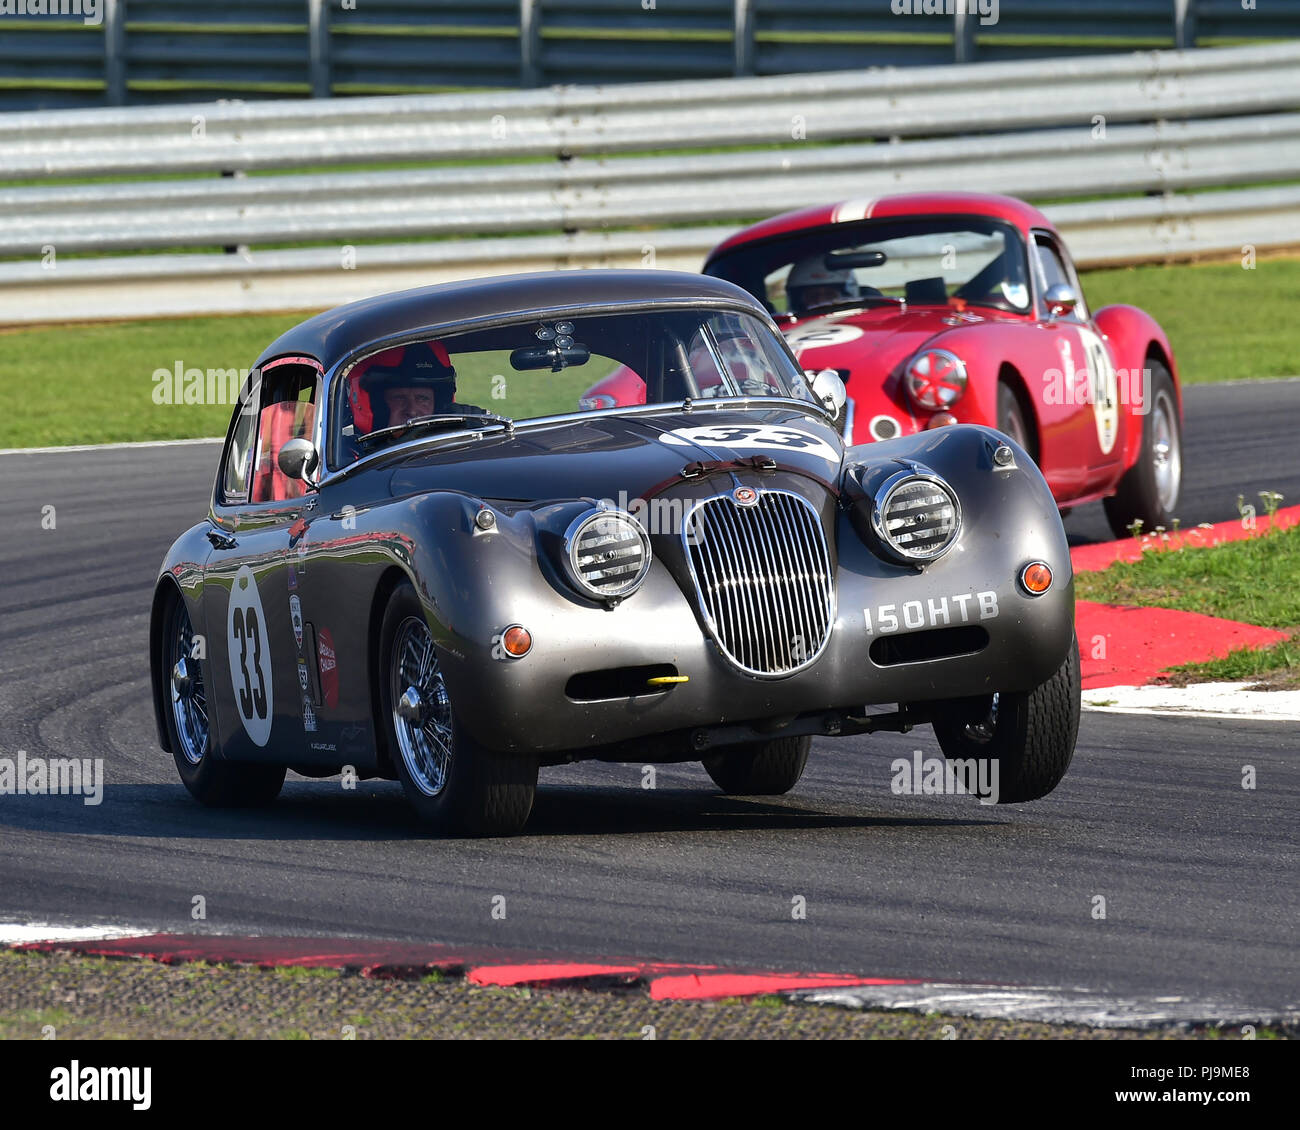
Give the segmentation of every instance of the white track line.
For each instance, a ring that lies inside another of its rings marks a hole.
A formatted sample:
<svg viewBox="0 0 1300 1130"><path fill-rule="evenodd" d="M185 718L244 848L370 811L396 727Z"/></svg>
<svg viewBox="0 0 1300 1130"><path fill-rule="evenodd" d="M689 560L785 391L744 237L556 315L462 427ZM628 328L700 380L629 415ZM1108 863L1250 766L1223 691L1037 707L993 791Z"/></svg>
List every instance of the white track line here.
<svg viewBox="0 0 1300 1130"><path fill-rule="evenodd" d="M1300 722L1300 690L1256 691L1245 689L1258 684L1257 680L1242 682L1205 682L1179 687L1160 685L1102 687L1085 690L1082 695L1083 709L1088 711L1133 714L1152 714L1202 718L1288 722Z"/></svg>
<svg viewBox="0 0 1300 1130"><path fill-rule="evenodd" d="M204 437L196 438L172 440L127 442L81 445L52 446L48 447L0 449L0 455L28 455L79 452L108 451L122 449L137 449L216 444L224 442L224 437Z"/></svg>
<svg viewBox="0 0 1300 1130"><path fill-rule="evenodd" d="M1135 997L1064 988L932 983L920 985L848 987L844 988L799 990L786 994L796 1000L861 1009L872 1008L942 1013L965 1017L1083 1025L1102 1028L1145 1028L1200 1025L1231 1026L1294 1023L1300 1016L1300 1008L1293 1006L1267 1009L1180 997Z"/></svg>
<svg viewBox="0 0 1300 1130"><path fill-rule="evenodd" d="M150 934L154 932L143 928L100 925L69 927L43 923L0 923L0 945L17 945L41 942L91 941Z"/></svg>

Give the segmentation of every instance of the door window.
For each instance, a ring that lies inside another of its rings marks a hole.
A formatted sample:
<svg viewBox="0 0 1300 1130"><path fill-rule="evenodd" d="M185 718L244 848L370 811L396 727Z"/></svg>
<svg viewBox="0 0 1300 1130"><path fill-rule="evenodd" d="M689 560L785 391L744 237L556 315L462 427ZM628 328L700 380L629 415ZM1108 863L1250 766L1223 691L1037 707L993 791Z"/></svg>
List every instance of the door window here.
<svg viewBox="0 0 1300 1130"><path fill-rule="evenodd" d="M1059 250L1048 236L1038 235L1035 239L1035 260L1039 270L1040 293L1045 295L1051 287L1060 284L1070 287L1076 295L1078 301L1072 316L1080 320L1087 321L1087 311L1080 288L1071 275Z"/></svg>

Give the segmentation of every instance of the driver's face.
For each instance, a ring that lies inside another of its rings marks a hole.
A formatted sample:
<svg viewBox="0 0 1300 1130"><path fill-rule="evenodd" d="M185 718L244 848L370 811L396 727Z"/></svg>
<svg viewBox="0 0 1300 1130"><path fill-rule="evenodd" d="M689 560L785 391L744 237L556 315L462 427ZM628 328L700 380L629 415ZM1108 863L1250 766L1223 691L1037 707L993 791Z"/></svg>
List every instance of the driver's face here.
<svg viewBox="0 0 1300 1130"><path fill-rule="evenodd" d="M389 426L396 426L418 417L434 414L435 410L435 393L433 389L424 387L397 387L384 390L384 400L388 410Z"/></svg>
<svg viewBox="0 0 1300 1130"><path fill-rule="evenodd" d="M822 306L831 305L843 297L843 291L837 284L802 287L800 298L803 309L808 310Z"/></svg>

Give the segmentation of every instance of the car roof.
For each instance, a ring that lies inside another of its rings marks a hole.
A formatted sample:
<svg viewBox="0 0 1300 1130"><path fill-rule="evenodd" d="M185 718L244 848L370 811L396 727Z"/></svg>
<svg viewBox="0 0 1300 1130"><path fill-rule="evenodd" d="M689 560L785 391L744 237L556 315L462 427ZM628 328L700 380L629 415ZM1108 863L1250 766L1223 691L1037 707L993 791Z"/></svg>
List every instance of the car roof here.
<svg viewBox="0 0 1300 1130"><path fill-rule="evenodd" d="M950 192L933 192L888 195L876 198L862 198L786 212L739 231L718 245L709 255L709 261L740 245L807 229L848 222L928 215L976 215L1006 221L1026 233L1033 228L1055 229L1050 220L1038 209L1016 198L993 194Z"/></svg>
<svg viewBox="0 0 1300 1130"><path fill-rule="evenodd" d="M412 331L505 315L542 315L587 306L667 304L744 307L767 322L769 316L761 304L741 288L723 280L692 273L652 269L632 270L592 269L528 273L444 283L368 298L328 310L293 327L271 344L258 359L256 367L284 355L306 355L319 361L327 370L362 347Z"/></svg>

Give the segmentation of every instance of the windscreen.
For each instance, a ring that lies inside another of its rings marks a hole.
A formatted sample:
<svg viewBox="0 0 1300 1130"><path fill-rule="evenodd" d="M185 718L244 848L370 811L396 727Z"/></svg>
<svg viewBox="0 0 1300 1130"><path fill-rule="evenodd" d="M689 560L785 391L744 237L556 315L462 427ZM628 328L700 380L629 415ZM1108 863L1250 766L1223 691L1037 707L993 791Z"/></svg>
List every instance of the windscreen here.
<svg viewBox="0 0 1300 1130"><path fill-rule="evenodd" d="M883 220L830 226L735 248L710 263L705 272L738 284L765 303L772 314L801 318L838 310L875 306L979 306L1024 313L1031 307L1024 242L1013 226L978 216Z"/></svg>
<svg viewBox="0 0 1300 1130"><path fill-rule="evenodd" d="M431 432L458 430L505 419L519 421L640 404L680 405L686 399L769 396L811 399L806 381L767 323L742 312L695 309L531 318L503 326L446 334L366 354L348 369L339 384L334 413L334 466L342 466L373 449ZM617 401L588 396L590 388L613 380L629 391Z"/></svg>

